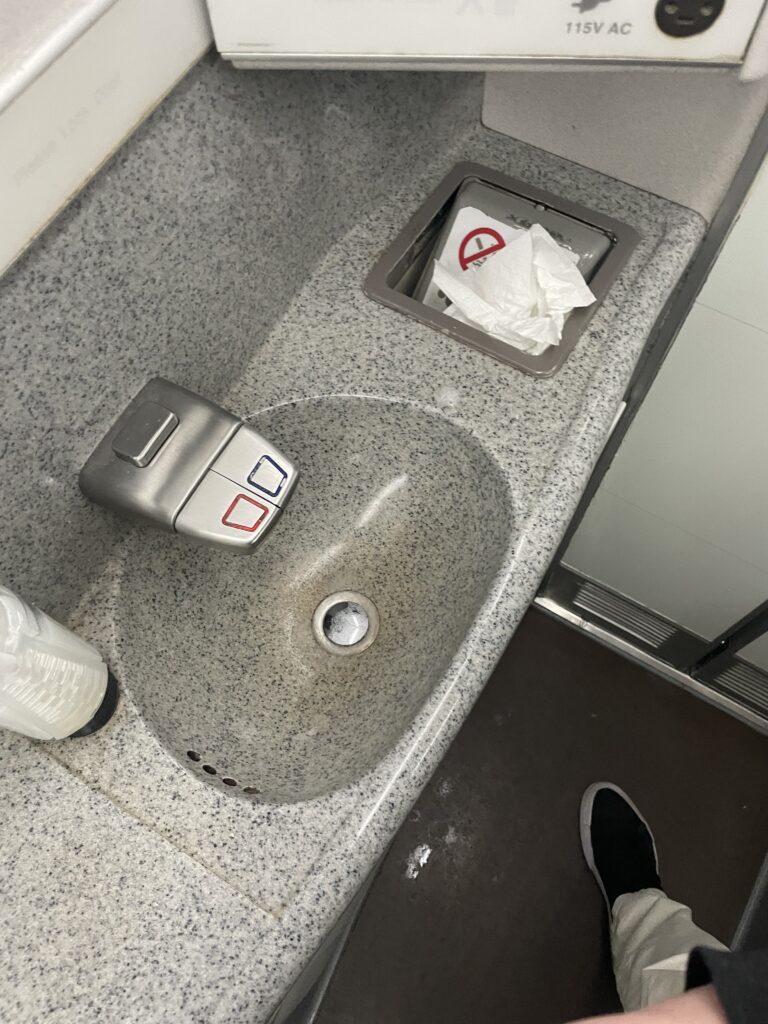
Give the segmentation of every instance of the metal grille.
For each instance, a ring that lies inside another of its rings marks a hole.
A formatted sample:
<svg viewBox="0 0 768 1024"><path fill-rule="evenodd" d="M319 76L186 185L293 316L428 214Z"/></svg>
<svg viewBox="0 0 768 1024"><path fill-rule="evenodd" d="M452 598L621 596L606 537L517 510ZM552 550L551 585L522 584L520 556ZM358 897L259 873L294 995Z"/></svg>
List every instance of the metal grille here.
<svg viewBox="0 0 768 1024"><path fill-rule="evenodd" d="M682 629L672 622L593 581L567 566L559 564L536 599L537 606L645 666L713 703L761 732L768 734L768 673L726 651L712 664L706 664L706 654L719 644Z"/></svg>
<svg viewBox="0 0 768 1024"><path fill-rule="evenodd" d="M745 662L738 661L725 669L712 679L710 685L739 701L745 702L759 713L768 718L768 675L759 669Z"/></svg>
<svg viewBox="0 0 768 1024"><path fill-rule="evenodd" d="M623 631L655 649L671 638L675 632L675 627L667 622L593 583L585 581L579 588L573 601L574 605L610 623Z"/></svg>

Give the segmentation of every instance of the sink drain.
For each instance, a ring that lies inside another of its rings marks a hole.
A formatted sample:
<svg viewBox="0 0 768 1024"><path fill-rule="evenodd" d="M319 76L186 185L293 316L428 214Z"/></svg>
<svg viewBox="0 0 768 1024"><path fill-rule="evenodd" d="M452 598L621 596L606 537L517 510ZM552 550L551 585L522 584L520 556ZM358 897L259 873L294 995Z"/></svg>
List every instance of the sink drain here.
<svg viewBox="0 0 768 1024"><path fill-rule="evenodd" d="M379 627L379 617L377 609L371 600L359 593L348 591L342 591L328 596L320 603L313 614L312 625L314 636L322 648L331 653L343 655L357 654L367 649L375 640Z"/></svg>

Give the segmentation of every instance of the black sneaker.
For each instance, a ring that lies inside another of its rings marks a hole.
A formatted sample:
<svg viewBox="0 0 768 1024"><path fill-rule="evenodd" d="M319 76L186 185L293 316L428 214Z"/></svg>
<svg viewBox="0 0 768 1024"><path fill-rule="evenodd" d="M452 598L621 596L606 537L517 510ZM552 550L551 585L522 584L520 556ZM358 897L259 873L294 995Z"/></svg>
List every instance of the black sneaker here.
<svg viewBox="0 0 768 1024"><path fill-rule="evenodd" d="M620 895L650 888L661 888L656 847L650 828L635 805L623 791L611 783L604 782L591 785L582 798L580 821L581 840L585 858L599 885L607 904L609 915L616 900Z"/></svg>

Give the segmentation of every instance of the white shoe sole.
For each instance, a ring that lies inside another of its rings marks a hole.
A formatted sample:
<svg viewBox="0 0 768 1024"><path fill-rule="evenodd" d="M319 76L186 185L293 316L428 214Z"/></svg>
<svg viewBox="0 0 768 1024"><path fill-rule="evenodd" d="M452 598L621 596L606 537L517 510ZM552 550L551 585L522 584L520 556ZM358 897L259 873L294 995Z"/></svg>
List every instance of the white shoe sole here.
<svg viewBox="0 0 768 1024"><path fill-rule="evenodd" d="M589 785L582 798L580 813L580 832L583 854L587 864L593 874L602 893L609 914L612 918L612 909L600 875L595 864L591 833L591 824L594 799L598 792L604 789L609 789L615 792L624 800L643 823L651 837L657 875L659 866L657 849L653 833L648 823L635 804L621 788L609 782L601 782Z"/></svg>

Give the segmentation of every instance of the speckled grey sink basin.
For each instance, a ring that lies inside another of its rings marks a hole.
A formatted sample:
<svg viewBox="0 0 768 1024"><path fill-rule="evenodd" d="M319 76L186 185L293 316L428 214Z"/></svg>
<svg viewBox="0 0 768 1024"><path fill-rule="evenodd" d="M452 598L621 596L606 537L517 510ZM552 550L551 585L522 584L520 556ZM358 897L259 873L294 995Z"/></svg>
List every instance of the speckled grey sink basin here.
<svg viewBox="0 0 768 1024"><path fill-rule="evenodd" d="M494 460L471 434L439 415L410 405L356 397L331 397L282 406L257 416L252 422L302 469L300 483L287 509L269 539L251 556L190 545L181 539L141 528L130 540L123 567L117 617L123 648L123 679L147 721L168 749L198 776L230 793L262 800L290 802L318 796L357 778L393 746L452 660L502 566L512 530L510 491ZM376 641L365 650L345 657L322 649L312 633L312 613L324 598L338 591L359 591L373 602L381 619Z"/></svg>

